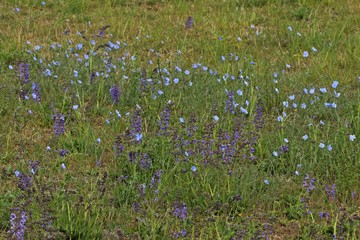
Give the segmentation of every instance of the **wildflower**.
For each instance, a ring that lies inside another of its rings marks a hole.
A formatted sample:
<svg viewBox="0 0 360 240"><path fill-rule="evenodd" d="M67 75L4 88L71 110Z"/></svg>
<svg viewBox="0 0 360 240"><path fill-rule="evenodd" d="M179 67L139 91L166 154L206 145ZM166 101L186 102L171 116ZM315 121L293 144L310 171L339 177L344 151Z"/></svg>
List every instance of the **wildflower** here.
<svg viewBox="0 0 360 240"><path fill-rule="evenodd" d="M179 83L179 78L174 78L174 80L173 80L175 84Z"/></svg>
<svg viewBox="0 0 360 240"><path fill-rule="evenodd" d="M237 94L240 96L243 96L243 94L242 90L238 89L240 90L237 90Z"/></svg>
<svg viewBox="0 0 360 240"><path fill-rule="evenodd" d="M337 88L337 87L339 83L338 81L334 81L331 86L333 87L331 88L335 88L333 89Z"/></svg>
<svg viewBox="0 0 360 240"><path fill-rule="evenodd" d="M278 157L278 152L274 151L273 151L272 155L276 157Z"/></svg>
<svg viewBox="0 0 360 240"><path fill-rule="evenodd" d="M308 192L313 191L311 190L315 190L314 189L315 178L310 178L310 177L307 173L303 181L303 186L307 191Z"/></svg>
<svg viewBox="0 0 360 240"><path fill-rule="evenodd" d="M315 52L317 52L317 49L314 47L312 47L312 51Z"/></svg>
<svg viewBox="0 0 360 240"><path fill-rule="evenodd" d="M73 105L73 110L77 110L79 106L80 105Z"/></svg>
<svg viewBox="0 0 360 240"><path fill-rule="evenodd" d="M234 93L232 91L228 91L227 94L226 106L226 110L225 111L230 113L233 114L235 113L234 106Z"/></svg>
<svg viewBox="0 0 360 240"><path fill-rule="evenodd" d="M308 135L305 135L301 138L305 141L308 139Z"/></svg>
<svg viewBox="0 0 360 240"><path fill-rule="evenodd" d="M140 165L140 169L144 169L148 170L150 168L151 164L151 160L149 156L145 153L140 156L140 160L139 165Z"/></svg>
<svg viewBox="0 0 360 240"><path fill-rule="evenodd" d="M98 139L96 140L99 145L101 143L101 139L100 138L96 138Z"/></svg>
<svg viewBox="0 0 360 240"><path fill-rule="evenodd" d="M324 87L325 88L321 88L319 89L321 93L326 93L327 91L328 90Z"/></svg>
<svg viewBox="0 0 360 240"><path fill-rule="evenodd" d="M296 169L295 173L298 177L300 174Z"/></svg>
<svg viewBox="0 0 360 240"><path fill-rule="evenodd" d="M310 94L314 94L315 90L315 88L313 86L309 91Z"/></svg>
<svg viewBox="0 0 360 240"><path fill-rule="evenodd" d="M119 88L117 85L115 85L110 89L110 93L112 98L113 103L115 103L117 105L119 103L119 99L120 95Z"/></svg>
<svg viewBox="0 0 360 240"><path fill-rule="evenodd" d="M12 239L23 240L24 238L25 231L26 227L25 224L28 217L25 211L21 211L20 216L16 216L16 215L13 211L10 215L10 224L11 228L9 231L10 234Z"/></svg>
<svg viewBox="0 0 360 240"><path fill-rule="evenodd" d="M319 212L319 216L321 220L323 218L328 219L329 215L328 212Z"/></svg>
<svg viewBox="0 0 360 240"><path fill-rule="evenodd" d="M328 186L326 186L325 191L328 196L331 200L334 200L335 199L336 189L336 185L334 184L332 184L331 188Z"/></svg>
<svg viewBox="0 0 360 240"><path fill-rule="evenodd" d="M325 146L325 144L324 143L320 143L319 146L320 148L324 148Z"/></svg>
<svg viewBox="0 0 360 240"><path fill-rule="evenodd" d="M181 123L184 123L184 118L182 117L180 117L179 120Z"/></svg>
<svg viewBox="0 0 360 240"><path fill-rule="evenodd" d="M57 137L64 133L65 129L64 130L65 120L65 116L62 114L55 114L54 113L53 118L55 122L54 126L54 130L55 134Z"/></svg>
<svg viewBox="0 0 360 240"><path fill-rule="evenodd" d="M306 107L307 107L305 103L302 103L301 106L302 109L306 109Z"/></svg>
<svg viewBox="0 0 360 240"><path fill-rule="evenodd" d="M69 150L61 149L60 149L59 153L60 157L65 157L67 155L68 151Z"/></svg>
<svg viewBox="0 0 360 240"><path fill-rule="evenodd" d="M135 140L139 142L140 141L141 141L143 136L142 133L137 133L135 136Z"/></svg>
<svg viewBox="0 0 360 240"><path fill-rule="evenodd" d="M289 98L290 100L294 100L295 99L295 95L290 95Z"/></svg>
<svg viewBox="0 0 360 240"><path fill-rule="evenodd" d="M178 204L174 207L173 214L175 217L179 218L184 221L186 219L187 215L187 208L185 203L181 203L183 204Z"/></svg>
<svg viewBox="0 0 360 240"><path fill-rule="evenodd" d="M308 51L304 51L303 53L303 57L306 58L310 55L309 54Z"/></svg>
<svg viewBox="0 0 360 240"><path fill-rule="evenodd" d="M32 83L32 96L35 102L39 102L41 100L40 89L39 85L35 84L37 83Z"/></svg>
<svg viewBox="0 0 360 240"><path fill-rule="evenodd" d="M241 107L240 106L240 111L245 114L248 114L248 112L245 108Z"/></svg>
<svg viewBox="0 0 360 240"><path fill-rule="evenodd" d="M354 141L356 138L356 136L354 135L349 135L349 139L350 141Z"/></svg>
<svg viewBox="0 0 360 240"><path fill-rule="evenodd" d="M282 116L278 116L277 119L278 122L282 122L283 121L283 117Z"/></svg>
<svg viewBox="0 0 360 240"><path fill-rule="evenodd" d="M26 84L30 82L30 64L28 63L20 63L19 66L19 76L21 80L22 85L23 84Z"/></svg>
<svg viewBox="0 0 360 240"><path fill-rule="evenodd" d="M332 151L332 146L329 144L327 147L328 151Z"/></svg>
<svg viewBox="0 0 360 240"><path fill-rule="evenodd" d="M270 184L269 180L265 179L264 182L267 186L268 185Z"/></svg>
<svg viewBox="0 0 360 240"><path fill-rule="evenodd" d="M196 166L192 166L191 169L191 171L196 172L197 170Z"/></svg>
<svg viewBox="0 0 360 240"><path fill-rule="evenodd" d="M170 107L168 103L165 108L160 114L160 120L158 122L160 129L160 135L166 136L170 133L168 133L168 128L170 124Z"/></svg>
<svg viewBox="0 0 360 240"><path fill-rule="evenodd" d="M187 76L188 74L189 76L190 72L189 70L185 70L184 74L185 73Z"/></svg>
<svg viewBox="0 0 360 240"><path fill-rule="evenodd" d="M189 16L186 21L185 24L185 29L188 29L193 27L193 18L190 16Z"/></svg>
<svg viewBox="0 0 360 240"><path fill-rule="evenodd" d="M217 115L214 115L213 118L216 122L220 119L219 118Z"/></svg>
<svg viewBox="0 0 360 240"><path fill-rule="evenodd" d="M65 163L63 163L62 162L61 167L64 171L66 168L66 167Z"/></svg>

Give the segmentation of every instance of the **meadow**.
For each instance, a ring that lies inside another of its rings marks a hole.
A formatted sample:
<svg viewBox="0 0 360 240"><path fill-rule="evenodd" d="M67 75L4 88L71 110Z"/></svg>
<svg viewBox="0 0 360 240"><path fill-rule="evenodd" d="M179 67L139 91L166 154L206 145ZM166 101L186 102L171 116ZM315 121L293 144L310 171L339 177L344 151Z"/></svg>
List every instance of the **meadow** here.
<svg viewBox="0 0 360 240"><path fill-rule="evenodd" d="M0 239L296 239L360 239L360 15L360 5L357 0L198 0L138 0L70 1L4 0L0 4L0 104Z"/></svg>

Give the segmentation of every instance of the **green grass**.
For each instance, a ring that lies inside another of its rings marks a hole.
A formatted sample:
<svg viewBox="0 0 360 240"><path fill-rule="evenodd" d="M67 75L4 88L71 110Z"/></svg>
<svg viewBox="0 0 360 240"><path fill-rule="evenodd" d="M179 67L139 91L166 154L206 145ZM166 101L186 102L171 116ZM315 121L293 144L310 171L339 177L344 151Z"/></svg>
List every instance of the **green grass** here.
<svg viewBox="0 0 360 240"><path fill-rule="evenodd" d="M3 123L0 127L0 207L0 239L11 239L11 231L18 231L20 216L26 215L24 239L175 239L331 239L335 234L338 239L359 239L360 164L358 139L351 141L351 136L360 137L359 77L360 9L356 1L239 0L235 1L135 1L106 0L101 3L94 1L49 1L43 6L40 1L7 1L1 2L0 31L0 115ZM30 82L24 84L19 65L30 63ZM64 132L56 136L53 127L63 114ZM34 102L32 82L40 87L41 101ZM109 90L115 86L119 88L119 103L114 102ZM185 30L185 22L189 15L194 19L193 27ZM237 106L234 114L229 107L230 93ZM32 174L30 161L38 161ZM309 91L315 87L315 93L304 94L304 87ZM136 141L136 134L142 133L142 141ZM336 108L324 106L336 102ZM29 100L20 97L23 91ZM45 76L48 68L52 76ZM105 34L98 38L102 28Z"/></svg>

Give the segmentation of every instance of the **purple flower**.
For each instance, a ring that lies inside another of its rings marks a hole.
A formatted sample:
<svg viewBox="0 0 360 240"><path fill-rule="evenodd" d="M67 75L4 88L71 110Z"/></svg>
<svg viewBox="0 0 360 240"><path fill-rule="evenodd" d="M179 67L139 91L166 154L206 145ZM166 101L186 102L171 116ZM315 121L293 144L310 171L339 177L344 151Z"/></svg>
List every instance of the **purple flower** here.
<svg viewBox="0 0 360 240"><path fill-rule="evenodd" d="M163 112L160 113L160 121L159 119L158 123L160 127L159 135L164 136L165 136L169 135L168 128L170 124L170 108L169 103L165 108Z"/></svg>
<svg viewBox="0 0 360 240"><path fill-rule="evenodd" d="M113 103L115 103L117 105L119 103L119 99L120 95L119 88L117 85L115 85L110 89L110 93L112 98Z"/></svg>
<svg viewBox="0 0 360 240"><path fill-rule="evenodd" d="M234 92L230 91L228 91L227 94L226 106L226 110L225 111L230 113L233 114L235 113L234 106Z"/></svg>
<svg viewBox="0 0 360 240"><path fill-rule="evenodd" d="M134 163L136 160L137 156L137 152L132 151L128 153L128 158L130 162L130 163Z"/></svg>
<svg viewBox="0 0 360 240"><path fill-rule="evenodd" d="M185 24L185 29L188 29L193 27L193 18L190 16L189 16L186 21Z"/></svg>
<svg viewBox="0 0 360 240"><path fill-rule="evenodd" d="M145 153L140 156L140 160L139 165L140 165L140 169L144 169L148 170L151 166L151 160L147 154Z"/></svg>
<svg viewBox="0 0 360 240"><path fill-rule="evenodd" d="M65 124L65 116L61 114L54 114L53 116L54 122L55 120L54 129L55 135L58 137L59 136L65 132L64 126Z"/></svg>
<svg viewBox="0 0 360 240"><path fill-rule="evenodd" d="M131 134L139 144L140 140L141 142L142 137L141 130L142 132L141 121L141 117L140 115L141 113L139 108L137 108L134 112L131 117Z"/></svg>
<svg viewBox="0 0 360 240"><path fill-rule="evenodd" d="M10 224L11 228L10 228L9 232L11 236L11 239L23 240L24 238L25 231L26 227L25 224L28 217L25 211L21 211L20 214L20 216L17 216L13 211L10 215ZM19 210L18 209L14 209L17 210L19 213Z"/></svg>
<svg viewBox="0 0 360 240"><path fill-rule="evenodd" d="M32 85L32 96L35 102L40 102L41 98L40 89L39 85L33 82Z"/></svg>
<svg viewBox="0 0 360 240"><path fill-rule="evenodd" d="M121 141L121 137L119 136L118 136L115 141L114 145L114 149L115 155L116 157L121 155L121 153L123 153L125 149L125 148L122 143Z"/></svg>
<svg viewBox="0 0 360 240"><path fill-rule="evenodd" d="M330 189L330 186L326 186L325 191L328 196L331 200L334 200L335 199L336 189L336 185L334 184L333 183Z"/></svg>
<svg viewBox="0 0 360 240"><path fill-rule="evenodd" d="M308 192L312 192L310 191L314 190L314 188L315 178L310 178L310 177L307 173L303 181L303 186L307 191Z"/></svg>
<svg viewBox="0 0 360 240"><path fill-rule="evenodd" d="M30 82L29 77L30 79L30 64L28 63L20 63L19 66L19 75L21 82L21 84L26 84Z"/></svg>
<svg viewBox="0 0 360 240"><path fill-rule="evenodd" d="M174 208L173 215L178 218L179 218L184 221L186 219L187 215L187 208L185 203L181 203L183 204L176 204L176 206Z"/></svg>
<svg viewBox="0 0 360 240"><path fill-rule="evenodd" d="M158 170L154 175L151 180L150 187L151 188L156 188L158 184L159 182L160 184L160 178L162 174L162 170Z"/></svg>
<svg viewBox="0 0 360 240"><path fill-rule="evenodd" d="M69 150L61 149L60 149L59 153L60 157L65 157L67 155L68 151Z"/></svg>
<svg viewBox="0 0 360 240"><path fill-rule="evenodd" d="M319 216L321 220L323 218L328 219L329 215L328 212L319 212Z"/></svg>

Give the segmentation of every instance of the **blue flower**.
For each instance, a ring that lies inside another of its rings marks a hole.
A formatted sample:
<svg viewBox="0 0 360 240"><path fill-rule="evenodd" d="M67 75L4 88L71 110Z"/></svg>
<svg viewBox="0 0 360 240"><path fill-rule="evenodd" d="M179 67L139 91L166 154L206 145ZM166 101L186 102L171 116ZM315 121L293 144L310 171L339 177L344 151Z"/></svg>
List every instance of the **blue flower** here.
<svg viewBox="0 0 360 240"><path fill-rule="evenodd" d="M237 94L240 96L244 95L243 94L242 90L238 89L240 90L237 90Z"/></svg>
<svg viewBox="0 0 360 240"><path fill-rule="evenodd" d="M324 87L325 88L321 88L319 89L321 93L326 93L327 91L328 90Z"/></svg>
<svg viewBox="0 0 360 240"><path fill-rule="evenodd" d="M240 111L245 114L248 114L248 112L245 108L241 107L240 106Z"/></svg>
<svg viewBox="0 0 360 240"><path fill-rule="evenodd" d="M290 100L294 100L295 99L295 95L290 95L289 98Z"/></svg>
<svg viewBox="0 0 360 240"><path fill-rule="evenodd" d="M354 141L356 138L356 136L354 135L349 135L349 139L350 141Z"/></svg>
<svg viewBox="0 0 360 240"><path fill-rule="evenodd" d="M278 116L277 119L278 122L282 122L283 121L283 117L282 116Z"/></svg>
<svg viewBox="0 0 360 240"><path fill-rule="evenodd" d="M309 54L308 51L304 51L303 53L303 57L306 58L310 55Z"/></svg>
<svg viewBox="0 0 360 240"><path fill-rule="evenodd" d="M332 146L329 144L327 147L328 151L332 151Z"/></svg>
<svg viewBox="0 0 360 240"><path fill-rule="evenodd" d="M191 171L196 172L197 170L196 166L192 166L191 169Z"/></svg>
<svg viewBox="0 0 360 240"><path fill-rule="evenodd" d="M308 139L308 135L305 135L301 138L305 141Z"/></svg>
<svg viewBox="0 0 360 240"><path fill-rule="evenodd" d="M213 118L216 122L220 119L219 118L217 115L214 115Z"/></svg>
<svg viewBox="0 0 360 240"><path fill-rule="evenodd" d="M184 123L184 118L182 117L180 117L179 121L182 123Z"/></svg>
<svg viewBox="0 0 360 240"><path fill-rule="evenodd" d="M273 151L272 155L276 157L278 157L278 153L275 151Z"/></svg>
<svg viewBox="0 0 360 240"><path fill-rule="evenodd" d="M176 78L173 80L175 84L179 83L179 78Z"/></svg>
<svg viewBox="0 0 360 240"><path fill-rule="evenodd" d="M63 163L62 162L61 167L64 171L66 169L66 165Z"/></svg>
<svg viewBox="0 0 360 240"><path fill-rule="evenodd" d="M320 148L324 148L325 146L325 144L324 143L320 143L319 146Z"/></svg>
<svg viewBox="0 0 360 240"><path fill-rule="evenodd" d="M141 140L143 136L142 133L136 133L135 137L136 141L140 141Z"/></svg>
<svg viewBox="0 0 360 240"><path fill-rule="evenodd" d="M331 88L335 88L333 89L337 88L337 87L339 83L338 81L334 81L331 86L333 87Z"/></svg>
<svg viewBox="0 0 360 240"><path fill-rule="evenodd" d="M269 185L270 184L269 180L265 179L264 182L265 184Z"/></svg>

